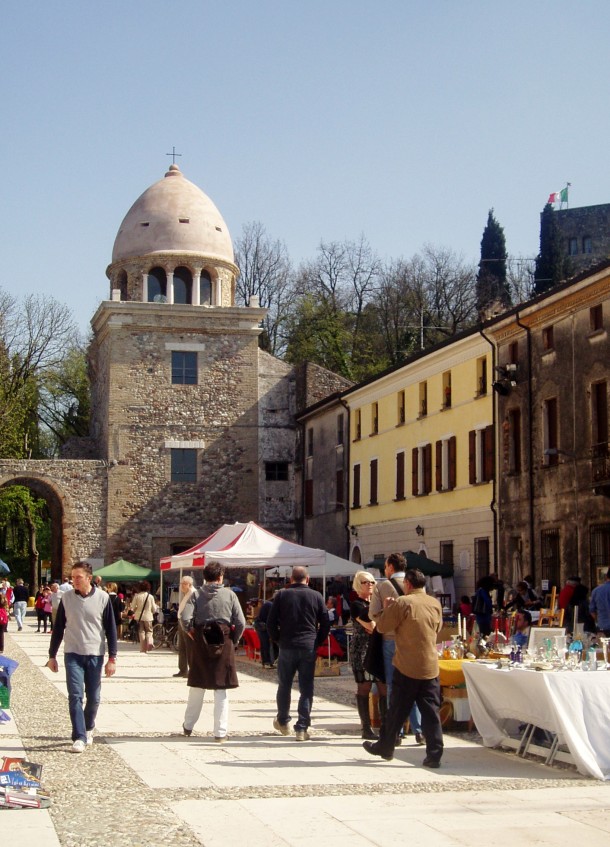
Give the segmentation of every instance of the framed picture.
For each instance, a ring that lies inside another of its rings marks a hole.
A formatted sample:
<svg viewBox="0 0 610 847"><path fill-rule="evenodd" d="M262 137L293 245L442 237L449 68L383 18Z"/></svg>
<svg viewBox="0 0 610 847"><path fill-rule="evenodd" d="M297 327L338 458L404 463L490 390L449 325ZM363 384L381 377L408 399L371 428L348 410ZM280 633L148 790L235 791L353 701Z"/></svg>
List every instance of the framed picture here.
<svg viewBox="0 0 610 847"><path fill-rule="evenodd" d="M545 642L549 637L551 640L556 636L565 636L566 632L565 627L558 628L532 626L530 629L530 633L528 645L528 650L534 652L536 651L538 647L545 647Z"/></svg>
<svg viewBox="0 0 610 847"><path fill-rule="evenodd" d="M606 579L606 575L609 569L605 566L603 567L597 567L596 574L596 580L598 586L604 583Z"/></svg>

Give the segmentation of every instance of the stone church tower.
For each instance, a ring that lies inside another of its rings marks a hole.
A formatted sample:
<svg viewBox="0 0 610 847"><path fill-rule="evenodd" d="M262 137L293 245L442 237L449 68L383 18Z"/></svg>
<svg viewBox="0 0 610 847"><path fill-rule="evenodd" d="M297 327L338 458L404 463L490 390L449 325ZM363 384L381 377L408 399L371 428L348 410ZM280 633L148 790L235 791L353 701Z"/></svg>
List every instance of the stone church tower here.
<svg viewBox="0 0 610 847"><path fill-rule="evenodd" d="M94 336L91 352L94 418L92 434L109 469L106 560L122 557L154 563L163 555L193 544L222 523L260 518L261 475L265 475L259 428L259 388L261 361L257 342L264 311L253 304L248 308L234 306L236 268L229 231L214 203L173 164L163 178L146 190L128 212L118 231L108 272L111 299L101 304L92 321ZM291 508L277 516L277 530L295 532ZM293 463L294 430L278 458ZM288 383L289 367L281 363L273 383ZM288 395L281 404L288 410Z"/></svg>

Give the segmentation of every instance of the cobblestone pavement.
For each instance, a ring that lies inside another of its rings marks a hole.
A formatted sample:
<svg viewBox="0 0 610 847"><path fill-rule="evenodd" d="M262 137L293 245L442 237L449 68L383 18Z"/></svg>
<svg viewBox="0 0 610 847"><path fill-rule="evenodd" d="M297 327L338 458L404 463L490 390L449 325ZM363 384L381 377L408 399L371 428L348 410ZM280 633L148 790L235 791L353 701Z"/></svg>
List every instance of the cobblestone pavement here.
<svg viewBox="0 0 610 847"><path fill-rule="evenodd" d="M31 625L20 634L8 634L6 653L21 664L15 674L11 706L14 724L5 725L0 734L0 751L22 744L29 758L43 764L44 782L54 801L49 811L13 811L9 822L32 821L32 843L68 847L163 845L210 847L245 842L248 846L303 847L329 839L337 846L394 845L398 840L437 845L471 843L470 826L465 828L463 841L439 811L461 816L477 802L497 811L497 821L490 812L484 822L489 834L496 825L507 831L507 845L519 837L511 810L517 801L530 844L547 844L545 838L532 840L527 808L537 796L536 819L543 822L551 845L556 817L591 847L607 845L610 834L610 785L579 776L571 767L548 768L506 753L482 749L475 733L447 736L446 770L431 772L421 768L422 749L405 744L391 764L367 759L358 737L353 682L349 675L316 679L313 740L303 745L273 732L275 674L240 657L240 688L231 693L231 740L222 746L211 743L211 705L207 704L192 739L182 737L180 730L186 696L184 681L173 679L176 655L163 650L144 657L130 645L121 643L117 677L104 683L95 744L82 755L70 754L70 729L62 666L57 676L44 669L48 636L37 635ZM397 831L365 832L380 803L402 819ZM49 815L57 836L55 843L43 827ZM505 843L494 836L494 845Z"/></svg>

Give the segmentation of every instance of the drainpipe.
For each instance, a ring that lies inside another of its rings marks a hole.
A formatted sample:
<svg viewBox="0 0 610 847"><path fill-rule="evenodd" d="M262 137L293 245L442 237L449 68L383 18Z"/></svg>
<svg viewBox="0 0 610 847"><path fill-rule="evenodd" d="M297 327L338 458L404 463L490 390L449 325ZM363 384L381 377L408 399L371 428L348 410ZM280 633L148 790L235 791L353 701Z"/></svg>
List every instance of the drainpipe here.
<svg viewBox="0 0 610 847"><path fill-rule="evenodd" d="M351 427L350 408L341 396L339 399L340 404L345 408L347 415L347 424L346 451L346 459L343 466L346 466L347 476L346 485L344 484L346 491L346 521L345 526L347 551L346 558L349 559L351 538L350 521L350 473L351 475L350 463Z"/></svg>
<svg viewBox="0 0 610 847"><path fill-rule="evenodd" d="M499 548L498 529L497 498L497 480L499 468L499 456L496 454L495 465L496 465L492 483L492 499L490 505L493 517L493 536L494 558L494 571L499 574ZM490 345L492 354L492 384L493 382L493 375L496 371L496 349L494 344L490 338L486 336L482 328L478 329L483 339ZM499 434L497 424L497 402L494 396L492 406L492 420L495 442L499 444Z"/></svg>
<svg viewBox="0 0 610 847"><path fill-rule="evenodd" d="M530 555L530 566L529 571L535 579L536 573L536 568L534 558L534 486L533 423L532 417L533 403L532 376L532 356L531 331L529 327L521 322L518 311L516 314L516 321L517 325L526 331L527 343L528 390L528 456L529 476L528 480L529 496L529 533Z"/></svg>

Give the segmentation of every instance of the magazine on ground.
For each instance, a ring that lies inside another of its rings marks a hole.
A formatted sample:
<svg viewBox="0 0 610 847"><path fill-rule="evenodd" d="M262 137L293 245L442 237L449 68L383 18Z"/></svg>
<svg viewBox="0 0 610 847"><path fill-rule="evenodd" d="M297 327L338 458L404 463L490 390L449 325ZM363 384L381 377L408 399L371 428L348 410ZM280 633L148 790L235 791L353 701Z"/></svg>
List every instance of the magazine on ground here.
<svg viewBox="0 0 610 847"><path fill-rule="evenodd" d="M23 757L3 757L0 771L5 772L16 772L21 774L28 779L40 782L42 774L42 765L27 760Z"/></svg>
<svg viewBox="0 0 610 847"><path fill-rule="evenodd" d="M42 765L27 760L23 757L3 757L0 772L0 809L35 808L48 808L51 804L50 796L41 786Z"/></svg>

